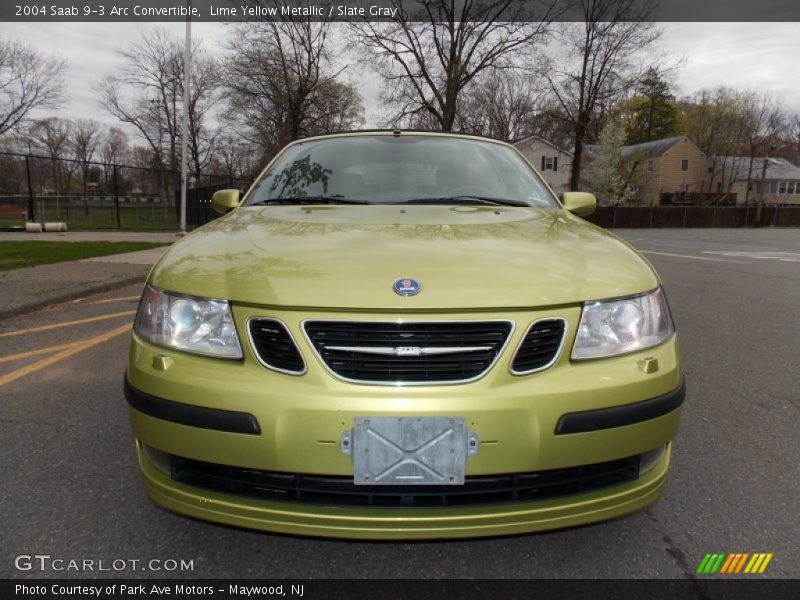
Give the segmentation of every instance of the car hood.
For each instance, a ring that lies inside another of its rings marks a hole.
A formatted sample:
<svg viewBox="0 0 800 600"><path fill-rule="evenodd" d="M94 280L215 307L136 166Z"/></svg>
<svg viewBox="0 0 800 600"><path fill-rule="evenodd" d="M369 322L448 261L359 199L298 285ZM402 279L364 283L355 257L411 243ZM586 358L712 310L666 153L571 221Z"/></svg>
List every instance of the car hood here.
<svg viewBox="0 0 800 600"><path fill-rule="evenodd" d="M622 296L647 291L659 285L654 271L638 253L616 237L559 209L456 206L327 205L243 207L197 230L172 246L154 267L149 282L157 288L193 295L272 306L390 310L421 310L532 307L572 304L587 300ZM420 294L403 298L393 292L393 282L399 278L414 278L422 284Z"/></svg>

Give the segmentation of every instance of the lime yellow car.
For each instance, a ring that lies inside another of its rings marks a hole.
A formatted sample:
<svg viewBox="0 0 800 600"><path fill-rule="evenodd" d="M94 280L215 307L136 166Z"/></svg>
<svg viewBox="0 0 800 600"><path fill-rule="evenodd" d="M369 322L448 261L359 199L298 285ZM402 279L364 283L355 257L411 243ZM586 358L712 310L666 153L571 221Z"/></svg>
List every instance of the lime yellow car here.
<svg viewBox="0 0 800 600"><path fill-rule="evenodd" d="M592 194L569 192L559 200L514 146L475 136L398 131L339 134L293 141L275 157L240 201L238 190L217 191L211 202L223 216L176 242L151 269L136 318L124 388L146 493L159 506L178 513L240 527L310 536L398 539L493 536L567 527L627 515L657 501L664 487L685 390L673 322L659 278L647 261L625 242L579 218L595 209Z"/></svg>

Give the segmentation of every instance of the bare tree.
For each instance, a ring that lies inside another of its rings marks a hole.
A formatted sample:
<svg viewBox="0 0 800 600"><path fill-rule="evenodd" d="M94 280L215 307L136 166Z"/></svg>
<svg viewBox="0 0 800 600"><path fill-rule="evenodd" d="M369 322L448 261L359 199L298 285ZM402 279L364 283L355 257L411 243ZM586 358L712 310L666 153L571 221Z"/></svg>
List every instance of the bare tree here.
<svg viewBox="0 0 800 600"><path fill-rule="evenodd" d="M191 66L189 109L189 142L188 146L191 163L191 170L198 175L203 172L208 164L219 130L208 127L209 113L215 105L219 97L219 85L220 71L218 62L197 50ZM181 95L184 87L181 83Z"/></svg>
<svg viewBox="0 0 800 600"><path fill-rule="evenodd" d="M124 62L121 75L107 75L98 86L105 109L123 122L131 124L153 152L155 166L177 170L180 165L180 145L184 72L182 44L163 29L145 31L139 40L120 54ZM192 169L197 172L204 166L213 143L213 133L208 130L208 112L216 97L218 75L215 61L202 53L201 46L195 45L192 50L192 67L190 89L189 128Z"/></svg>
<svg viewBox="0 0 800 600"><path fill-rule="evenodd" d="M80 163L82 168L82 193L84 200L84 213L88 215L88 202L87 195L89 179L90 164L93 160L100 139L101 127L99 123L91 119L77 119L72 129L70 144L73 154Z"/></svg>
<svg viewBox="0 0 800 600"><path fill-rule="evenodd" d="M30 143L29 152L42 153L51 159L53 183L53 189L56 194L64 193L69 186L72 177L78 164L63 160L69 153L70 141L72 130L72 121L55 117L51 117L33 122L26 132L26 136Z"/></svg>
<svg viewBox="0 0 800 600"><path fill-rule="evenodd" d="M70 120L53 117L42 119L33 122L27 131L27 136L31 141L35 149L39 152L43 152L49 157L56 159L65 157L69 152L70 137L72 129L72 123Z"/></svg>
<svg viewBox="0 0 800 600"><path fill-rule="evenodd" d="M559 108L557 116L569 124L572 134L573 157L570 187L574 190L579 188L584 145L591 131L598 132L603 128L596 126L592 128L592 121L597 113L607 114L625 92L635 86L645 71L637 57L660 36L661 31L651 20L654 4L652 0L579 0L583 23L564 23L560 33L564 55L554 57L547 70L547 76Z"/></svg>
<svg viewBox="0 0 800 600"><path fill-rule="evenodd" d="M516 141L537 133L537 119L540 109L542 90L535 85L534 79L527 74L519 72L495 71L485 77L476 85L465 91L456 125L460 131L483 135L506 141Z"/></svg>
<svg viewBox="0 0 800 600"><path fill-rule="evenodd" d="M92 119L79 119L75 121L71 131L71 135L70 146L73 154L77 160L85 164L92 161L100 141L101 129L100 123Z"/></svg>
<svg viewBox="0 0 800 600"><path fill-rule="evenodd" d="M225 133L218 137L211 165L215 167L214 172L222 173L231 180L254 177L257 166L254 160L256 154L252 145L246 142L242 142L240 138L232 133Z"/></svg>
<svg viewBox="0 0 800 600"><path fill-rule="evenodd" d="M53 57L45 57L28 44L13 40L0 40L0 136L20 125L36 109L57 107L62 99L65 86L63 75L67 67L66 61Z"/></svg>
<svg viewBox="0 0 800 600"><path fill-rule="evenodd" d="M749 201L750 184L757 156L766 156L771 153L777 148L781 134L785 130L787 122L786 117L781 107L768 93L748 92L743 94L741 105L743 125L748 159L748 179L745 194L745 204ZM760 205L763 201L763 180L761 184L762 189L758 197L759 203L759 210L757 214L757 222L760 218Z"/></svg>
<svg viewBox="0 0 800 600"><path fill-rule="evenodd" d="M709 158L711 174L707 182L707 191L711 192L714 182L727 184L727 192L740 177L739 173L747 170L747 185L745 195L745 202L749 201L751 181L759 179L758 172L761 165L756 164L756 157L769 155L779 146L786 120L781 107L769 95L751 91L720 87L712 90L700 90L691 99L683 101L684 118L688 133Z"/></svg>
<svg viewBox="0 0 800 600"><path fill-rule="evenodd" d="M735 90L721 87L712 90L706 89L698 91L691 99L682 101L687 132L709 159L711 176L707 179L707 192L711 191L714 180L725 177L736 172L741 166L741 157L736 156L739 152L744 135L740 103ZM733 179L729 177L729 186L733 184Z"/></svg>
<svg viewBox="0 0 800 600"><path fill-rule="evenodd" d="M265 158L287 143L300 137L354 128L364 122L361 98L354 86L339 79L344 67L335 65L331 50L331 23L288 18L272 22L253 23L237 28L235 40L229 47L229 59L223 72L229 109L226 120L235 126L242 137L260 148Z"/></svg>
<svg viewBox="0 0 800 600"><path fill-rule="evenodd" d="M361 95L354 84L334 79L321 86L311 102L313 118L313 124L310 130L315 134L322 134L354 129L362 125L364 121L364 112Z"/></svg>
<svg viewBox="0 0 800 600"><path fill-rule="evenodd" d="M127 161L130 149L128 136L126 132L119 128L115 127L109 127L102 135L98 147L98 152L101 162L107 165L118 165Z"/></svg>
<svg viewBox="0 0 800 600"><path fill-rule="evenodd" d="M463 91L482 73L494 70L519 68L518 60L545 39L555 12L556 2L537 4L538 14L533 14L531 6L517 0L472 0L461 2L446 0L392 0L388 3L398 11L391 23L358 22L352 25L356 45L368 52L385 83L384 101L396 109L392 122L432 121L443 131L451 131L456 123ZM524 11L529 21L522 20Z"/></svg>

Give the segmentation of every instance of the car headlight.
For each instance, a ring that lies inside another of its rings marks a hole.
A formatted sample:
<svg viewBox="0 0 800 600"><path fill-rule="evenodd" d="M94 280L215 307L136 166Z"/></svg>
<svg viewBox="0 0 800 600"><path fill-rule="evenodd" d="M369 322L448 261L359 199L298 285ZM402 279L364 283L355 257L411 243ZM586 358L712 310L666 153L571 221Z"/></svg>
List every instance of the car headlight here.
<svg viewBox="0 0 800 600"><path fill-rule="evenodd" d="M674 326L663 291L659 288L655 291L644 295L609 301L585 302L572 353L572 359L589 359L616 355L648 348L664 342L674 333Z"/></svg>
<svg viewBox="0 0 800 600"><path fill-rule="evenodd" d="M191 297L171 294L146 285L134 324L134 331L144 339L154 344L200 354L235 359L242 358L242 352L233 322L228 301Z"/></svg>

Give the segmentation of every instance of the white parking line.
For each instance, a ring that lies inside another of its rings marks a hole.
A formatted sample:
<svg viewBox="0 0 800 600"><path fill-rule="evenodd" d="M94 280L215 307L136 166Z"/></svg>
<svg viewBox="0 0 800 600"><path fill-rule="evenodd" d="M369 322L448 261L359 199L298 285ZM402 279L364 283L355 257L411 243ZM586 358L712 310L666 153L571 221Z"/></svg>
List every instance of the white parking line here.
<svg viewBox="0 0 800 600"><path fill-rule="evenodd" d="M644 250L639 251L645 254L649 254L690 259L711 261L732 263L743 264L750 264L749 262L745 261L730 260L718 258L696 256L676 254L652 251Z"/></svg>
<svg viewBox="0 0 800 600"><path fill-rule="evenodd" d="M784 262L800 262L800 253L786 252L760 251L703 251L703 254L711 254L723 256L757 259L761 260L768 259L778 260Z"/></svg>

